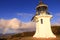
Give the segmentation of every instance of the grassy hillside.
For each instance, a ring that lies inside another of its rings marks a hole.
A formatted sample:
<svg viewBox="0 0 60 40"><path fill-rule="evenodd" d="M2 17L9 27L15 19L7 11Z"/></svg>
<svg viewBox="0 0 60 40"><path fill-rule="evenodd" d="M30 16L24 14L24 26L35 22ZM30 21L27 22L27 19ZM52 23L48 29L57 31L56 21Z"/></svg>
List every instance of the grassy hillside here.
<svg viewBox="0 0 60 40"><path fill-rule="evenodd" d="M60 35L60 26L53 26L51 27L54 34L59 35Z"/></svg>
<svg viewBox="0 0 60 40"><path fill-rule="evenodd" d="M10 35L6 36L8 35L0 37L0 40L2 39L5 40L19 40L25 37L32 37L34 35L35 31L31 32L25 32L16 34ZM60 26L53 26L52 29L53 33L59 38L60 38Z"/></svg>

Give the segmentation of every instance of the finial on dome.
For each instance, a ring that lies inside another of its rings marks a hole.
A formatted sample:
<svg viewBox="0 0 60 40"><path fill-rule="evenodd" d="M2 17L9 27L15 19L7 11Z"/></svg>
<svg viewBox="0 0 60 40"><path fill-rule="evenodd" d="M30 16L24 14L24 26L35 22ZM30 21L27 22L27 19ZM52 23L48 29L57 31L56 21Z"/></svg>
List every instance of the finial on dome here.
<svg viewBox="0 0 60 40"><path fill-rule="evenodd" d="M40 0L40 3L38 4L43 4L42 0Z"/></svg>

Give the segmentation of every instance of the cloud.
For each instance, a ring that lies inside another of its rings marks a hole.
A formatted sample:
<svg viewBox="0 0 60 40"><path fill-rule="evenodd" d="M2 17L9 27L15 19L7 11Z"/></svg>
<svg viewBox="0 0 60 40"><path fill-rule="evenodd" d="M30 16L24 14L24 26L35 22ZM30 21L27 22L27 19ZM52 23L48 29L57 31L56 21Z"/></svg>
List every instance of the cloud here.
<svg viewBox="0 0 60 40"><path fill-rule="evenodd" d="M17 13L18 17L19 16L25 17L32 16L35 14L26 13Z"/></svg>
<svg viewBox="0 0 60 40"><path fill-rule="evenodd" d="M52 26L56 26L54 25L60 26L60 13L55 13L52 19Z"/></svg>
<svg viewBox="0 0 60 40"><path fill-rule="evenodd" d="M29 22L27 23L22 23L22 28L32 28L33 27L34 28L35 27L35 23L33 22Z"/></svg>
<svg viewBox="0 0 60 40"><path fill-rule="evenodd" d="M57 19L56 19L51 23L53 27L54 26L60 26L60 18L59 18Z"/></svg>
<svg viewBox="0 0 60 40"><path fill-rule="evenodd" d="M20 25L20 21L18 19L14 18L10 20L9 21L7 27L13 28L14 29L18 29Z"/></svg>
<svg viewBox="0 0 60 40"><path fill-rule="evenodd" d="M60 16L60 13L57 13L54 15L59 16Z"/></svg>
<svg viewBox="0 0 60 40"><path fill-rule="evenodd" d="M34 30L35 27L35 23L33 22L29 22L25 23L20 21L19 19L15 18L9 20L1 19L0 20L0 33L2 31L3 34L8 33L15 33L27 31L32 31ZM32 30L32 29L33 29L33 30Z"/></svg>

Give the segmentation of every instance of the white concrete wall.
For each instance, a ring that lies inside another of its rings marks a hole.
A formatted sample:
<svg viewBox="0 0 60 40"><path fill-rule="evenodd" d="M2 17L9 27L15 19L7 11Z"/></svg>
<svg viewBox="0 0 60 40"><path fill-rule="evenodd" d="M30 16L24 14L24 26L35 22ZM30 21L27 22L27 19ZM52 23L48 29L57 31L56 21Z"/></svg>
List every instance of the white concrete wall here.
<svg viewBox="0 0 60 40"><path fill-rule="evenodd" d="M36 32L34 36L32 37L43 38L50 38L51 37L56 38L56 37L53 33L51 29L50 18L51 20L52 15L40 15L35 17L39 18L38 19L37 18L38 22L36 22ZM43 24L41 24L41 19L43 19Z"/></svg>

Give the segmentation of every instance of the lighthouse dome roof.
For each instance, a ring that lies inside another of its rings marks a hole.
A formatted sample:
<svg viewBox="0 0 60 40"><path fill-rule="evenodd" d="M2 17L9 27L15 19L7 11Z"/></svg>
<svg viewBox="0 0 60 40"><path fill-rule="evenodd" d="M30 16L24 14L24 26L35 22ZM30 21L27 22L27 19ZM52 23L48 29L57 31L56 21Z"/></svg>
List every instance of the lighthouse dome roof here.
<svg viewBox="0 0 60 40"><path fill-rule="evenodd" d="M47 5L42 2L40 2L36 8L43 7L49 7Z"/></svg>

